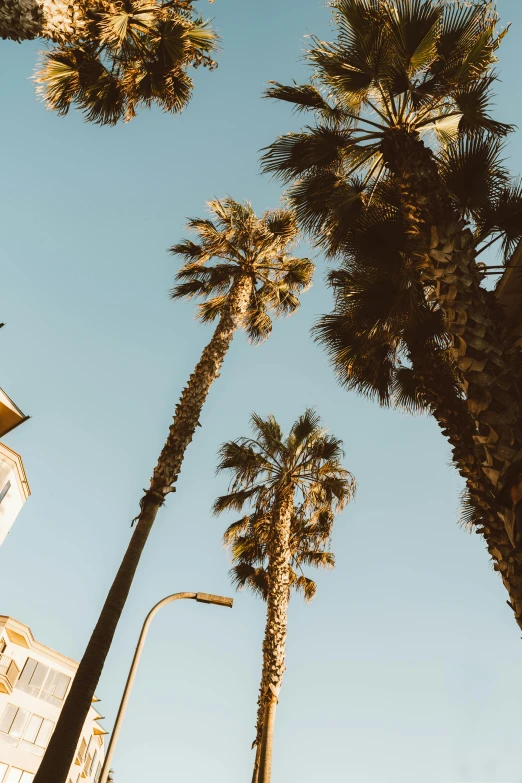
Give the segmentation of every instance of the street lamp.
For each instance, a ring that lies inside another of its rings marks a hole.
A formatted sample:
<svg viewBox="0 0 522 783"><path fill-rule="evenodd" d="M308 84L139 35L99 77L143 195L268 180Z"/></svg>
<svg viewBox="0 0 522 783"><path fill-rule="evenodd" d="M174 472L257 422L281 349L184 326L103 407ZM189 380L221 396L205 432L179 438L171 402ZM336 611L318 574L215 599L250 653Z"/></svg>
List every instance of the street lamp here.
<svg viewBox="0 0 522 783"><path fill-rule="evenodd" d="M150 624L153 618L162 607L176 600L185 599L193 599L201 603L214 604L232 608L234 599L226 597L204 593L181 592L169 596L157 603L148 614L144 622L130 669L113 730L98 783L106 783L110 769L112 760L130 695L135 678Z"/></svg>

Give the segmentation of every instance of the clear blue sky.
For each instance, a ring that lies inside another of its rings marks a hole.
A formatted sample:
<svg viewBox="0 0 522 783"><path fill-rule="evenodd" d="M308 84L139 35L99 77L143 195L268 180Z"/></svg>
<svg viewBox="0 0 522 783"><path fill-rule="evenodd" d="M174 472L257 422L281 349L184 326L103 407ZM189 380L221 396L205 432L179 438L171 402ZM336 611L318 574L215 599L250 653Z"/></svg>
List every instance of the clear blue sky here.
<svg viewBox="0 0 522 783"><path fill-rule="evenodd" d="M2 387L32 419L5 440L23 455L33 493L0 552L0 610L30 625L37 639L73 657L80 657L126 545L142 488L146 488L179 394L211 332L195 322L193 305L168 301L175 265L165 249L183 236L184 217L204 214L206 199L227 194L251 200L258 211L279 205L280 186L258 173L258 150L281 132L298 126L288 109L259 99L265 82L306 78L300 58L307 32L329 36L329 13L320 0L219 0L210 8L224 42L217 72L198 71L195 98L181 118L146 111L128 125L110 129L86 125L77 113L63 119L46 111L34 98L30 77L38 45L0 42L2 134L0 259L2 264ZM449 463L448 447L433 421L391 413L338 388L322 352L308 337L316 315L330 309L330 295L323 285L324 261L319 257L316 282L295 318L279 323L268 343L254 349L238 336L203 413L202 426L189 450L177 491L160 515L144 556L98 690L106 726L110 729L141 622L151 605L172 591L196 590L230 594L227 556L219 541L227 520L211 518L210 506L226 484L214 475L216 449L225 440L246 433L250 411L273 412L287 428L305 406L316 406L333 432L346 442L346 464L360 482L357 501L340 517L334 539L338 568L318 576L318 596L310 607L295 598L290 613L288 663L278 716L273 782L332 783L349 779L361 783L517 783L522 780L522 635L505 603L507 596L480 539L456 526L461 483ZM240 594L232 611L188 603L167 608L154 622L114 764L117 783L180 779L189 783L244 783L249 780L264 617L263 604L247 594ZM522 6L514 0L499 0L503 21L514 25L501 50L498 117L522 125L520 86ZM507 149L513 172L522 173L520 133L514 134Z"/></svg>

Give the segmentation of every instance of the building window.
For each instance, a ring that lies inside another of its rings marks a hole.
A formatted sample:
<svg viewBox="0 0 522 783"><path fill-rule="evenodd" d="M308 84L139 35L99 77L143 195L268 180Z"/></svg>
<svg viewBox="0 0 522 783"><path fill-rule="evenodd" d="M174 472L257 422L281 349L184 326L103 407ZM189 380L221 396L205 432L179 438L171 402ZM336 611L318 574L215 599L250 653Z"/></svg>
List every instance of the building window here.
<svg viewBox="0 0 522 783"><path fill-rule="evenodd" d="M97 757L97 751L95 750L89 769L88 774L91 775L92 775L93 769L94 769Z"/></svg>
<svg viewBox="0 0 522 783"><path fill-rule="evenodd" d="M4 782L5 783L32 783L35 774L13 767L12 766Z"/></svg>
<svg viewBox="0 0 522 783"><path fill-rule="evenodd" d="M82 738L78 752L78 757L80 761L80 763L83 763L85 757L85 753L87 748L87 744L84 738L82 736Z"/></svg>
<svg viewBox="0 0 522 783"><path fill-rule="evenodd" d="M96 774L94 779L94 783L98 783L99 778L101 773L102 766L101 762L99 762L97 767Z"/></svg>
<svg viewBox="0 0 522 783"><path fill-rule="evenodd" d="M6 643L4 639L2 638L0 638L0 654L1 654L5 651L6 647ZM0 783L1 783L1 777L0 779Z"/></svg>
<svg viewBox="0 0 522 783"><path fill-rule="evenodd" d="M10 745L17 746L20 738L21 737L29 715L28 711L19 708L11 704L7 704L0 720L0 740Z"/></svg>
<svg viewBox="0 0 522 783"><path fill-rule="evenodd" d="M61 707L71 681L71 677L52 669L50 669L43 686L40 698L58 707Z"/></svg>
<svg viewBox="0 0 522 783"><path fill-rule="evenodd" d="M50 668L28 657L21 674L17 682L16 687L33 696L37 697L39 694L45 679Z"/></svg>
<svg viewBox="0 0 522 783"><path fill-rule="evenodd" d="M0 783L3 783L4 777L8 767L8 765L0 762Z"/></svg>
<svg viewBox="0 0 522 783"><path fill-rule="evenodd" d="M71 677L34 660L28 657L17 683L16 687L33 696L38 697L60 708L68 688L71 681Z"/></svg>
<svg viewBox="0 0 522 783"><path fill-rule="evenodd" d="M9 482L8 480L7 482L3 488L0 493L0 503L3 501L9 490L11 486L10 480Z"/></svg>
<svg viewBox="0 0 522 783"><path fill-rule="evenodd" d="M21 747L30 752L39 756L43 756L53 730L55 725L52 721L33 714L30 719L24 734Z"/></svg>

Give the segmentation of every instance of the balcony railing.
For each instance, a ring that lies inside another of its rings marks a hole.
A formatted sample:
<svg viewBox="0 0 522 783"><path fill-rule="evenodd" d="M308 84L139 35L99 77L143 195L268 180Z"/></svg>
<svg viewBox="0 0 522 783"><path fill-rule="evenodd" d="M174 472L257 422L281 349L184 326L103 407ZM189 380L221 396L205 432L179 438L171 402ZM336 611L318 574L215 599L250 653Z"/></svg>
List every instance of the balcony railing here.
<svg viewBox="0 0 522 783"><path fill-rule="evenodd" d="M20 673L20 671L14 660L8 656L0 653L0 692L11 693L18 677Z"/></svg>

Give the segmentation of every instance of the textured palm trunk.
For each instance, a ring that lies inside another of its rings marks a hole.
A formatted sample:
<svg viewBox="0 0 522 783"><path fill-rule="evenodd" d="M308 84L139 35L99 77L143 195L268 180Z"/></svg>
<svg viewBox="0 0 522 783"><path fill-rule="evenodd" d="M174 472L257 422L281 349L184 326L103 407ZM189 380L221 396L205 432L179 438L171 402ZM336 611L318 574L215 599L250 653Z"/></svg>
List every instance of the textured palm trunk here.
<svg viewBox="0 0 522 783"><path fill-rule="evenodd" d="M453 343L453 353L462 382L467 416L471 416L474 448L460 455L457 462L462 474L466 476L470 494L485 520L480 532L485 536L489 550L508 590L518 624L522 627L522 564L510 544L506 526L509 515L494 501L500 478L511 462L522 455L522 422L519 385L512 348L506 342L502 326L502 318L492 294L483 289L481 272L477 266L472 233L447 204L432 152L422 142L415 133L399 130L390 133L383 143L384 157L399 186L404 224L409 240L411 262L420 270L423 280L432 286L432 296L444 311L447 328ZM438 417L443 429L446 422ZM465 427L471 423L467 417Z"/></svg>
<svg viewBox="0 0 522 783"><path fill-rule="evenodd" d="M273 754L273 743L275 724L276 711L278 702L278 696L275 692L270 691L267 698L267 702L265 710L265 718L263 728L263 740L261 748L260 760L259 783L270 783L271 779L272 762Z"/></svg>
<svg viewBox="0 0 522 783"><path fill-rule="evenodd" d="M143 550L159 509L163 505L166 495L172 491L180 471L185 453L198 425L201 411L213 382L218 376L229 346L247 308L253 285L251 276L244 276L236 281L230 294L228 304L213 335L182 394L173 422L153 475L150 488L143 497L135 531L104 605L100 616L79 666L50 742L33 783L66 783L83 727L100 677Z"/></svg>
<svg viewBox="0 0 522 783"><path fill-rule="evenodd" d="M260 760L261 750L261 741L262 731L259 734L259 741L255 743L256 753L253 772L252 779L252 783L258 783L259 779Z"/></svg>
<svg viewBox="0 0 522 783"><path fill-rule="evenodd" d="M290 489L280 497L274 509L273 518L273 532L269 548L267 616L263 646L263 665L258 707L256 734L256 762L253 779L254 783L269 783L271 776L275 707L282 684L285 666L287 627L287 615L290 596L290 565L291 553L290 548L291 520L293 509L293 491Z"/></svg>
<svg viewBox="0 0 522 783"><path fill-rule="evenodd" d="M38 38L43 38L62 43L68 41L77 41L85 37L88 24L87 11L99 11L110 4L104 0L96 0L92 3L85 0L4 0L0 5L0 38L19 41Z"/></svg>
<svg viewBox="0 0 522 783"><path fill-rule="evenodd" d="M453 462L466 482L469 494L475 508L480 509L481 519L477 532L484 536L488 550L495 562L495 570L500 572L510 598L510 607L514 607L519 597L520 578L517 569L517 563L513 556L513 548L504 520L500 518L495 507L495 500L490 488L484 481L480 485L476 479L477 472L480 476L481 446L475 442L476 430L476 423L463 396L459 395L448 375L447 367L438 365L436 358L419 352L411 351L409 356L424 398L429 405L443 433L452 447Z"/></svg>

